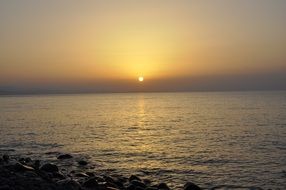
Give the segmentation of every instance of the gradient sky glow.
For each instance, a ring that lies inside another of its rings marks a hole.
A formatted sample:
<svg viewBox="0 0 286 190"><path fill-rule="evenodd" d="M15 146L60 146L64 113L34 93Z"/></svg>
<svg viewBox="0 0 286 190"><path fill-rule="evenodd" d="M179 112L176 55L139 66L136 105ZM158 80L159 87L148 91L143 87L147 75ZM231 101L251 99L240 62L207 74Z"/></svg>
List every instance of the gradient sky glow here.
<svg viewBox="0 0 286 190"><path fill-rule="evenodd" d="M235 85L243 89L286 89L284 82L286 74L286 0L143 0L139 1L131 0L103 0L99 1L55 0L44 1L32 0L8 0L0 2L0 77L0 89L13 88L29 89L36 86L41 88L58 90L63 88L76 90L113 91L208 90L235 90ZM138 86L138 76L144 76L145 87ZM226 84L225 81L233 81Z"/></svg>

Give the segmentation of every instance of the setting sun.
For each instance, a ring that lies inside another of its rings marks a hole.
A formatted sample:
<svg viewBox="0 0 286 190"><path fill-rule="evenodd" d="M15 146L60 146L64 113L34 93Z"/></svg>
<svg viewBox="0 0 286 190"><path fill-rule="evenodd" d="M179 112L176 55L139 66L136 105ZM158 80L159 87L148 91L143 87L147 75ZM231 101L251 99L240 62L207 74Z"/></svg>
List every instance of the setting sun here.
<svg viewBox="0 0 286 190"><path fill-rule="evenodd" d="M142 76L138 78L139 82L143 82L144 80L144 76L143 78Z"/></svg>

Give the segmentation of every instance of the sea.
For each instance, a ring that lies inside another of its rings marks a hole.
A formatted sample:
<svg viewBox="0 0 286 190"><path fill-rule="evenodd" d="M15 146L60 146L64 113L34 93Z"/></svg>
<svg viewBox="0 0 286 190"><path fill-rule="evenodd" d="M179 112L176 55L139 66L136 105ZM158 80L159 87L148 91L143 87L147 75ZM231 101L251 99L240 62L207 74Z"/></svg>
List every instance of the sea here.
<svg viewBox="0 0 286 190"><path fill-rule="evenodd" d="M0 96L0 153L18 154L45 159L51 159L60 153L67 153L86 158L95 170L121 174L128 177L132 174L159 182L166 182L171 188L178 189L189 180L204 188L213 187L223 185L247 187L260 187L264 189L286 189L286 91L258 91L256 92L195 92L161 93L119 93L52 95L32 95Z"/></svg>

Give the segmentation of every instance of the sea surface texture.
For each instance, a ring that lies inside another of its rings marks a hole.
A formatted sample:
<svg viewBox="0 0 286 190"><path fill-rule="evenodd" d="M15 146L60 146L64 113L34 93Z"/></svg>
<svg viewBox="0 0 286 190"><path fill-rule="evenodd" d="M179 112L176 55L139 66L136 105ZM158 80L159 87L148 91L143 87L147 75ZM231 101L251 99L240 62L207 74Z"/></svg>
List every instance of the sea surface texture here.
<svg viewBox="0 0 286 190"><path fill-rule="evenodd" d="M50 158L59 152L68 153L85 156L90 162L94 164L95 170L109 171L126 175L134 174L159 181L166 182L173 188L179 187L189 180L203 187L210 187L220 185L234 185L286 189L286 92L226 92L182 93L145 93L62 95L19 96L0 96L0 151L27 155L35 157L45 157Z"/></svg>

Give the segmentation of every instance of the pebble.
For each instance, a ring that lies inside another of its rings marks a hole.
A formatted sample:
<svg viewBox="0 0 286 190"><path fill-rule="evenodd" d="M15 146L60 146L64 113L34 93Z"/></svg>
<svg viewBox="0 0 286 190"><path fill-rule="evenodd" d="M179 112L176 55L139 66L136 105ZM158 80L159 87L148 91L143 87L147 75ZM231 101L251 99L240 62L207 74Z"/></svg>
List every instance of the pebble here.
<svg viewBox="0 0 286 190"><path fill-rule="evenodd" d="M63 155L60 155L56 158L60 160L66 159L70 159L74 157L69 154L61 154Z"/></svg>
<svg viewBox="0 0 286 190"><path fill-rule="evenodd" d="M77 162L79 163L78 164L82 166L85 166L89 163L87 161L81 160Z"/></svg>

